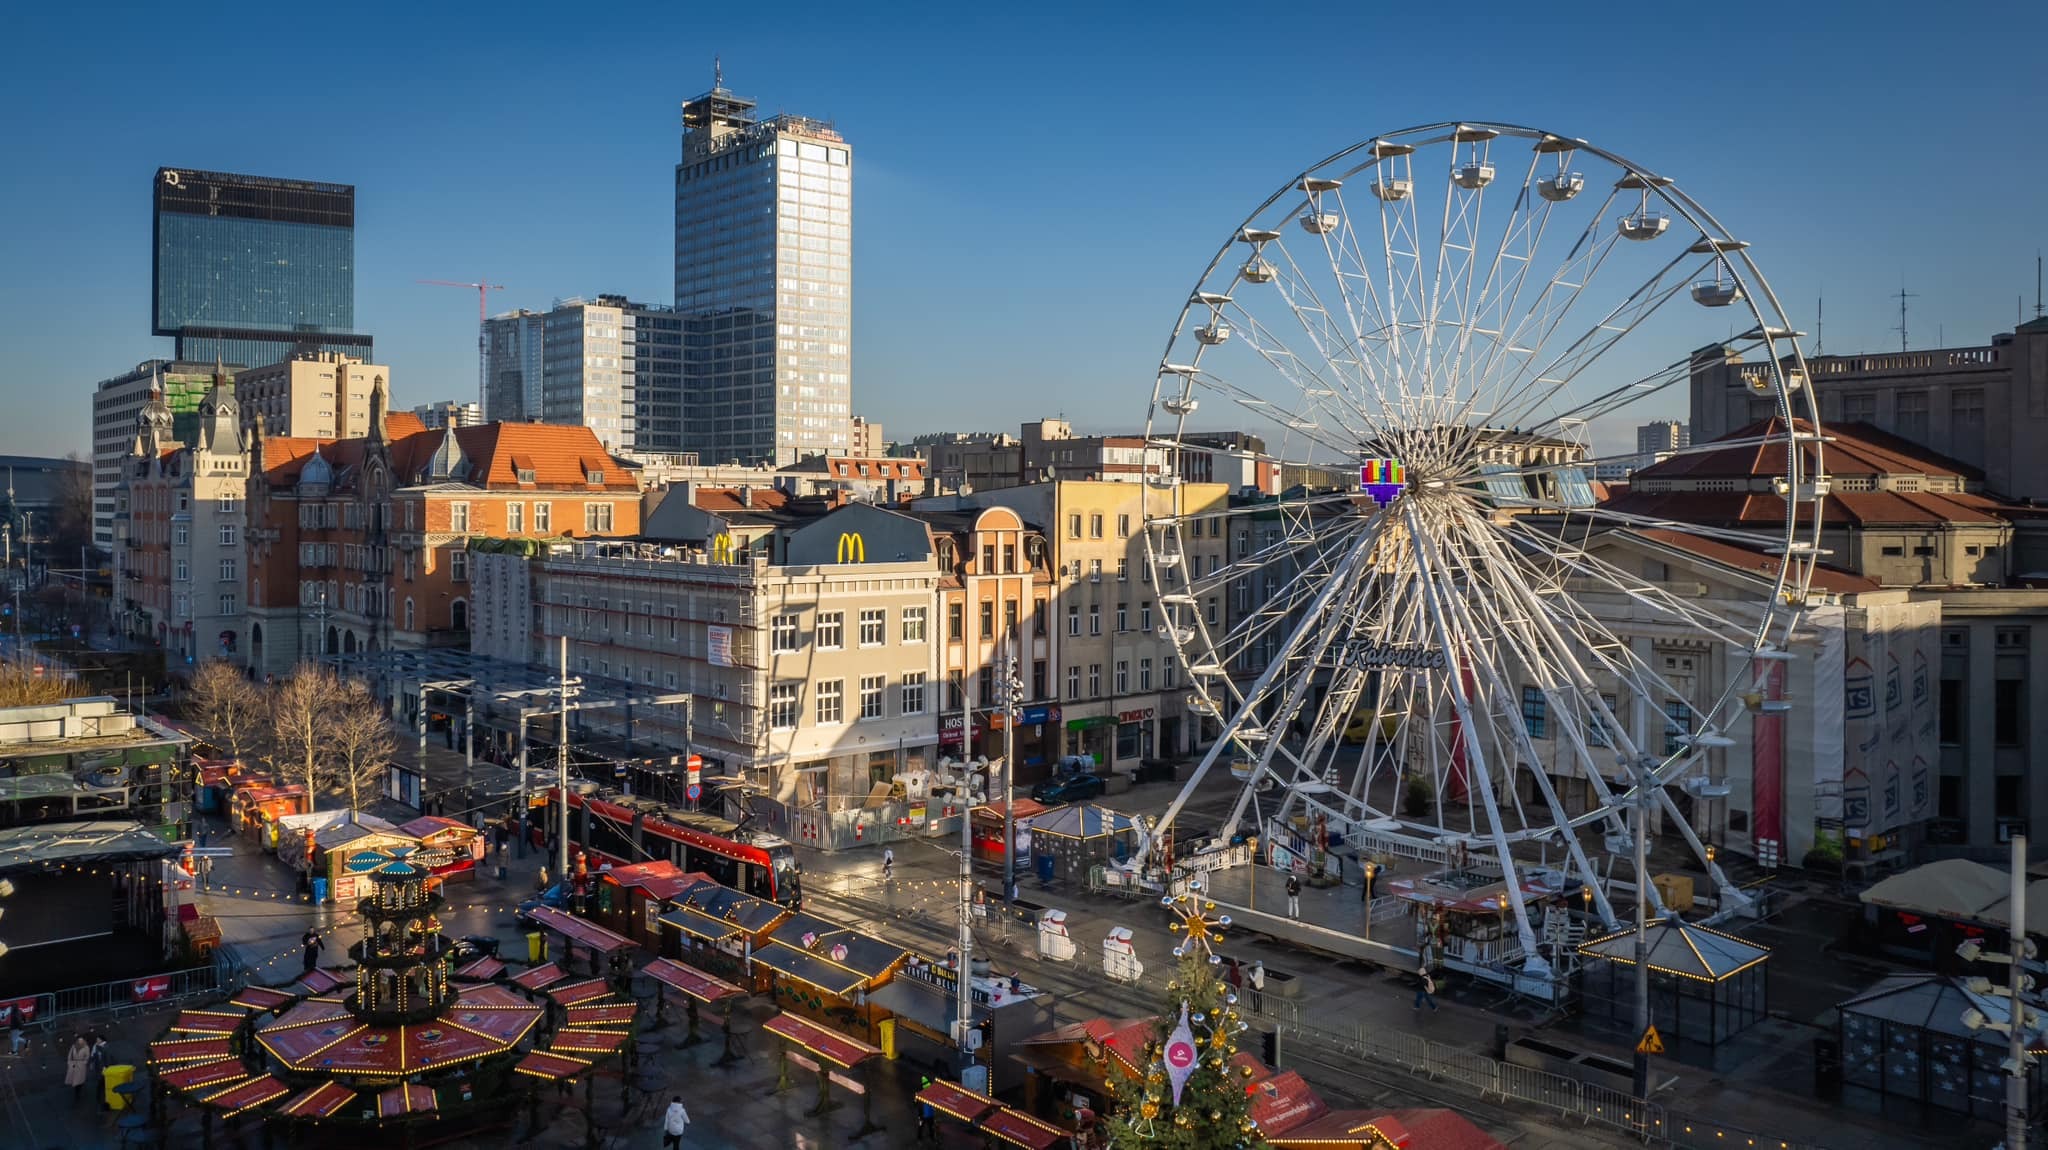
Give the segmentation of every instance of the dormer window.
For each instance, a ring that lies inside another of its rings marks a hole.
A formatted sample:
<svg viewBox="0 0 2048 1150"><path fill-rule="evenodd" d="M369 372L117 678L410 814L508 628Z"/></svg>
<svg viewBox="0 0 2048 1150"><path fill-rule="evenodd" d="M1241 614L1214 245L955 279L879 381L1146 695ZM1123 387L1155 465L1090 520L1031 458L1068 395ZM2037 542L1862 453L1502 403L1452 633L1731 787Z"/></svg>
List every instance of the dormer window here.
<svg viewBox="0 0 2048 1150"><path fill-rule="evenodd" d="M586 472L586 479L588 483L595 485L601 485L604 481L603 471L593 470Z"/></svg>
<svg viewBox="0 0 2048 1150"><path fill-rule="evenodd" d="M587 483L594 486L602 486L605 481L605 469L602 461L589 458L585 458L580 461Z"/></svg>
<svg viewBox="0 0 2048 1150"><path fill-rule="evenodd" d="M511 459L516 481L524 485L530 485L536 483L536 472L534 464L531 458L523 455L514 455Z"/></svg>

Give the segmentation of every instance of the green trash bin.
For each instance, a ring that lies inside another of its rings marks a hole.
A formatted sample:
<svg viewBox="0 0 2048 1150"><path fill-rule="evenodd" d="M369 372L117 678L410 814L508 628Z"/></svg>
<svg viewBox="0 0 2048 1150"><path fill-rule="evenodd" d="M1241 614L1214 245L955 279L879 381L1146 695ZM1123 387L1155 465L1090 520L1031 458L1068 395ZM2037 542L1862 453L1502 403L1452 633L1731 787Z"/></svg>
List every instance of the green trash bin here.
<svg viewBox="0 0 2048 1150"><path fill-rule="evenodd" d="M103 1090L107 1106L114 1111L124 1110L127 1106L127 1097L117 1092L116 1088L133 1080L137 1068L131 1064L107 1065L103 1070Z"/></svg>
<svg viewBox="0 0 2048 1150"><path fill-rule="evenodd" d="M543 932L536 930L527 932L526 936L528 947L529 962L536 965L541 963L546 958L546 941Z"/></svg>

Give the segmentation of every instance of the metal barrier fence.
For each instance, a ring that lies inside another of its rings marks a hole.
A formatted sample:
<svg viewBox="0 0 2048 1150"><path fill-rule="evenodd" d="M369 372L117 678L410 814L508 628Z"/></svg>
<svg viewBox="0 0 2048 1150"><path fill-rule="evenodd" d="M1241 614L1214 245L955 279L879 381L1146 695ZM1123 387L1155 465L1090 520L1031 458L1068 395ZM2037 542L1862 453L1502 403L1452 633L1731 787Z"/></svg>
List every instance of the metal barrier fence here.
<svg viewBox="0 0 2048 1150"><path fill-rule="evenodd" d="M203 966L64 989L39 996L38 1022L53 1025L61 1019L103 1011L144 1010L180 1002L197 996L215 994L234 987L239 978L228 960L219 959Z"/></svg>
<svg viewBox="0 0 2048 1150"><path fill-rule="evenodd" d="M1268 1011L1290 1040L1344 1055L1354 1060L1389 1067L1459 1085L1482 1096L1535 1104L1590 1125L1597 1125L1639 1138L1647 1144L1691 1150L1737 1146L1769 1146L1786 1150L1826 1150L1819 1143L1761 1134L1722 1122L1704 1120L1676 1112L1657 1102L1641 1102L1625 1093L1534 1068L1512 1064L1478 1053L1432 1042L1417 1035L1358 1027L1340 1032L1301 1023L1294 1009L1275 1011L1276 997L1267 995Z"/></svg>

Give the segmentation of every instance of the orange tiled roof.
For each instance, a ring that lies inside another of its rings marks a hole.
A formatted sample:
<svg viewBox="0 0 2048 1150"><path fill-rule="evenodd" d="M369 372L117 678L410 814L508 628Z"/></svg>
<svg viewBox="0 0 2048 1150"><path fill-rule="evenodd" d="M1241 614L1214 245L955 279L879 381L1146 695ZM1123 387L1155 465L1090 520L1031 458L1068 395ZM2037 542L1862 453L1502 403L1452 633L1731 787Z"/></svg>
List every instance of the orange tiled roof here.
<svg viewBox="0 0 2048 1150"><path fill-rule="evenodd" d="M1635 533L1659 543L1697 555L1728 567L1755 572L1774 580L1781 562L1779 557L1724 541L1708 539L1675 530L1653 528L1635 529ZM1810 585L1821 590L1839 593L1853 593L1878 590L1882 586L1878 580L1840 569L1815 564Z"/></svg>
<svg viewBox="0 0 2048 1150"><path fill-rule="evenodd" d="M1975 494L1878 491L1833 493L1826 499L1823 521L1827 526L1937 526L1945 524L1993 525L2007 519L2005 505ZM1738 492L1644 492L1632 490L1601 503L1603 509L1684 524L1760 527L1783 523L1786 501L1781 496ZM1800 505L1800 522L1809 521L1811 504Z"/></svg>
<svg viewBox="0 0 2048 1150"><path fill-rule="evenodd" d="M586 476L586 469L602 473L602 490L638 490L636 479L612 459L590 427L575 425L500 422L458 429L455 434L471 466L469 481L488 488L593 489ZM522 486L511 458L516 454L533 463L534 483Z"/></svg>
<svg viewBox="0 0 2048 1150"><path fill-rule="evenodd" d="M1920 474L1980 480L1983 472L1864 423L1823 425L1825 472L1834 476ZM1729 446L1696 445L1693 449L1631 473L1631 483L1660 479L1753 477L1781 475L1785 472L1784 443L1742 443L1738 441L1784 436L1785 423L1776 417L1747 425L1728 434ZM1811 470L1816 445L1804 441L1799 448ZM1812 431L1809 421L1794 419L1791 427L1796 431Z"/></svg>
<svg viewBox="0 0 2048 1150"><path fill-rule="evenodd" d="M695 494L695 507L712 513L775 510L785 507L790 499L787 493L773 488L753 488L751 507L742 503L740 490L736 488L708 488L697 490Z"/></svg>
<svg viewBox="0 0 2048 1150"><path fill-rule="evenodd" d="M385 435L388 440L394 440L426 430L426 426L416 414L408 411L402 412L388 412L385 421Z"/></svg>

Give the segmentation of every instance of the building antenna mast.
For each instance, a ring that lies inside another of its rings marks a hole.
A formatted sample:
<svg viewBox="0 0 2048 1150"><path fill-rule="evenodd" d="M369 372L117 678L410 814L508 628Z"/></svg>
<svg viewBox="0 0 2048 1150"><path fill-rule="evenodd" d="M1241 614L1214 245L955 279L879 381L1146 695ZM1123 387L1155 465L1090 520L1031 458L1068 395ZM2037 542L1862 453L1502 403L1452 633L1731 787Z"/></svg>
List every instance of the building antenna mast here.
<svg viewBox="0 0 2048 1150"><path fill-rule="evenodd" d="M1908 305L1907 301L1911 298L1917 298L1918 293L1911 293L1906 290L1902 280L1902 286L1898 293L1900 321L1896 329L1900 335L1902 352L1909 350L1907 319Z"/></svg>
<svg viewBox="0 0 2048 1150"><path fill-rule="evenodd" d="M1817 298L1816 309L1815 352L1816 356L1824 354L1824 290Z"/></svg>
<svg viewBox="0 0 2048 1150"><path fill-rule="evenodd" d="M2042 283L2043 277L2043 261L2041 252L2037 250L2035 319L2040 319L2044 312Z"/></svg>

